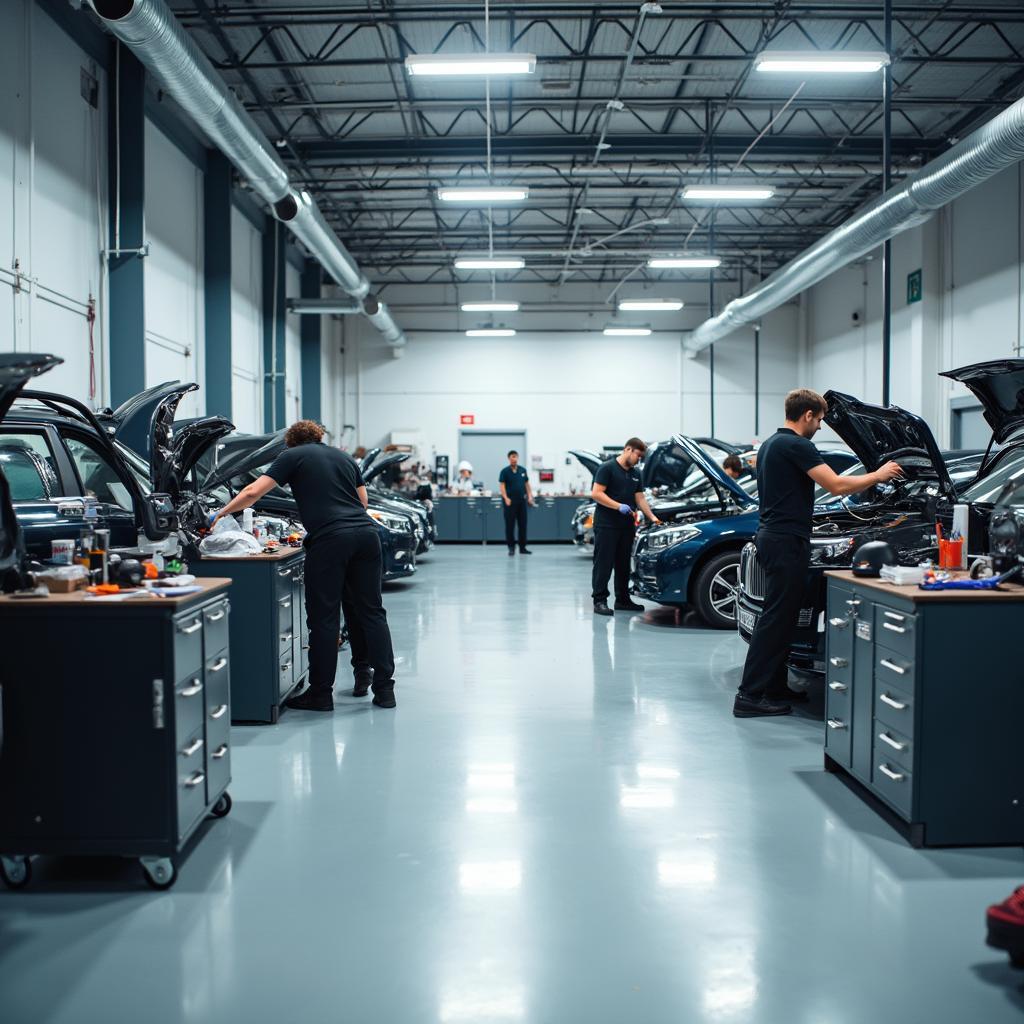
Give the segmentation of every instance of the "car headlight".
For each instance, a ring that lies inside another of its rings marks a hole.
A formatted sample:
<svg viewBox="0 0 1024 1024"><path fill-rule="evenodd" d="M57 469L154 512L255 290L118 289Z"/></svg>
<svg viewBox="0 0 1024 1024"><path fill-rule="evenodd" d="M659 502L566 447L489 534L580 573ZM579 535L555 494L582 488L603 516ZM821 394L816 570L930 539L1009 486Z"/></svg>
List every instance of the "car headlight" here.
<svg viewBox="0 0 1024 1024"><path fill-rule="evenodd" d="M673 545L691 540L699 536L701 532L698 528L687 525L681 525L662 528L655 528L647 531L647 541L649 550L661 550Z"/></svg>
<svg viewBox="0 0 1024 1024"><path fill-rule="evenodd" d="M390 531L397 533L411 533L411 523L403 517L393 515L374 509L369 509L368 512L371 517Z"/></svg>
<svg viewBox="0 0 1024 1024"><path fill-rule="evenodd" d="M847 564L851 562L856 539L852 537L830 537L811 540L810 565L824 565Z"/></svg>

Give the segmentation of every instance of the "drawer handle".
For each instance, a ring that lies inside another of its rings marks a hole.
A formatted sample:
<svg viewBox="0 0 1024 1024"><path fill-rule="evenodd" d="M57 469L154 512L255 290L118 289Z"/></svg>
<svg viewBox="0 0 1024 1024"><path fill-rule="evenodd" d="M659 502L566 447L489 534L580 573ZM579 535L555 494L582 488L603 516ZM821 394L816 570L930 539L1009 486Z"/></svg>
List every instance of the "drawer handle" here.
<svg viewBox="0 0 1024 1024"><path fill-rule="evenodd" d="M203 783L206 777L204 772L200 771L196 771L186 780L184 784L186 788L193 788Z"/></svg>
<svg viewBox="0 0 1024 1024"><path fill-rule="evenodd" d="M220 620L225 617L225 611L222 609L217 612L208 616L207 621L212 623Z"/></svg>
<svg viewBox="0 0 1024 1024"><path fill-rule="evenodd" d="M290 576L292 571L289 567L285 569L279 569L277 573L278 576L284 578Z"/></svg>
<svg viewBox="0 0 1024 1024"><path fill-rule="evenodd" d="M862 600L858 599L847 599L845 602L846 605L852 608L856 608L860 606Z"/></svg>
<svg viewBox="0 0 1024 1024"><path fill-rule="evenodd" d="M893 771L886 764L880 764L878 767L883 774L894 782L903 782L906 776L902 773Z"/></svg>
<svg viewBox="0 0 1024 1024"><path fill-rule="evenodd" d="M214 720L220 719L228 711L228 704L222 704L210 714L210 718Z"/></svg>
<svg viewBox="0 0 1024 1024"><path fill-rule="evenodd" d="M214 673L221 671L228 663L228 658L222 657L210 667L209 672Z"/></svg>
<svg viewBox="0 0 1024 1024"><path fill-rule="evenodd" d="M847 727L845 723L838 719L827 719L827 726L832 729L839 730L845 729Z"/></svg>
<svg viewBox="0 0 1024 1024"><path fill-rule="evenodd" d="M905 634L907 631L905 627L898 626L888 622L883 622L882 625L884 629L892 631L899 634Z"/></svg>
<svg viewBox="0 0 1024 1024"><path fill-rule="evenodd" d="M840 657L833 657L829 659L830 663L833 667L842 668L848 666L848 660L844 658Z"/></svg>
<svg viewBox="0 0 1024 1024"><path fill-rule="evenodd" d="M836 692L844 692L848 690L848 685L837 681L829 682L829 688Z"/></svg>
<svg viewBox="0 0 1024 1024"><path fill-rule="evenodd" d="M228 753L228 745L224 743L214 751L213 751L211 756L215 759L222 759Z"/></svg>
<svg viewBox="0 0 1024 1024"><path fill-rule="evenodd" d="M182 756L187 757L192 757L198 750L202 748L204 742L202 738L198 738L191 744L181 750Z"/></svg>
<svg viewBox="0 0 1024 1024"><path fill-rule="evenodd" d="M890 611L884 611L884 617L888 618L896 622L902 623L906 621L906 616Z"/></svg>
<svg viewBox="0 0 1024 1024"><path fill-rule="evenodd" d="M841 617L834 617L829 620L830 625L838 629L846 628L849 624L849 619Z"/></svg>
<svg viewBox="0 0 1024 1024"><path fill-rule="evenodd" d="M289 670L292 666L292 662L290 661L281 666L281 672L283 673Z"/></svg>
<svg viewBox="0 0 1024 1024"><path fill-rule="evenodd" d="M187 698L195 696L202 692L203 688L203 683L198 679L194 679L191 685L181 690L180 695Z"/></svg>
<svg viewBox="0 0 1024 1024"><path fill-rule="evenodd" d="M906 674L906 669L898 665L887 659L881 659L879 663L880 665L901 676Z"/></svg>
<svg viewBox="0 0 1024 1024"><path fill-rule="evenodd" d="M183 628L179 625L178 631L184 635L188 635L196 632L202 628L202 623L201 619L196 619L192 625L187 628Z"/></svg>
<svg viewBox="0 0 1024 1024"><path fill-rule="evenodd" d="M898 701L892 698L886 693L879 694L879 700L897 710L905 710L908 706L906 703Z"/></svg>
<svg viewBox="0 0 1024 1024"><path fill-rule="evenodd" d="M291 605L291 598L285 598L278 603L284 608L289 608Z"/></svg>
<svg viewBox="0 0 1024 1024"><path fill-rule="evenodd" d="M897 751L903 751L907 749L907 743L901 743L892 738L886 731L878 735L879 740L883 741Z"/></svg>
<svg viewBox="0 0 1024 1024"><path fill-rule="evenodd" d="M293 639L293 633L289 632L290 633L284 633L280 635L280 639L282 643L290 641Z"/></svg>

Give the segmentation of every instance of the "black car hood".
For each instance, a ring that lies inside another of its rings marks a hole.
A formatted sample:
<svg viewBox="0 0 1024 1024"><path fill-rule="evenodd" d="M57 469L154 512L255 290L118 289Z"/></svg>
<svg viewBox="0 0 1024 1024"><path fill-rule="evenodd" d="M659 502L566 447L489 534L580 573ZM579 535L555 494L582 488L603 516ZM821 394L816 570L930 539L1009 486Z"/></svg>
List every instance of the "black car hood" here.
<svg viewBox="0 0 1024 1024"><path fill-rule="evenodd" d="M192 421L186 426L175 431L168 449L162 451L159 470L152 480L154 490L169 493L176 502L184 487L185 480L205 453L223 437L234 430L234 425L224 417L215 416Z"/></svg>
<svg viewBox="0 0 1024 1024"><path fill-rule="evenodd" d="M705 475L724 501L726 494L741 508L755 508L758 502L740 486L736 480L732 479L716 461L712 459L694 439L683 435L674 435L672 444L680 449L689 459L690 463L697 466Z"/></svg>
<svg viewBox="0 0 1024 1024"><path fill-rule="evenodd" d="M367 472L373 464L375 460L382 451L382 447L375 447L367 452L357 463L362 473Z"/></svg>
<svg viewBox="0 0 1024 1024"><path fill-rule="evenodd" d="M409 454L405 452L394 452L386 454L382 457L375 457L374 461L362 470L362 475L364 484L368 485L386 469L409 459Z"/></svg>
<svg viewBox="0 0 1024 1024"><path fill-rule="evenodd" d="M112 430L115 440L146 458L153 467L154 440L159 445L169 448L175 411L184 395L198 389L198 384L169 381L149 388L128 399L116 409L99 418L104 426Z"/></svg>
<svg viewBox="0 0 1024 1024"><path fill-rule="evenodd" d="M270 435L255 435L248 439L248 443L236 444L231 445L230 453L212 469L209 476L202 483L203 489L210 489L221 485L235 478L258 469L266 469L286 447L284 436L285 432L282 430Z"/></svg>
<svg viewBox="0 0 1024 1024"><path fill-rule="evenodd" d="M886 408L865 403L847 394L830 390L823 395L829 407L824 420L842 439L855 454L868 472L872 472L889 460L897 459L909 479L933 478L948 497L955 498L955 490L931 430L922 418L896 406Z"/></svg>
<svg viewBox="0 0 1024 1024"><path fill-rule="evenodd" d="M605 460L599 455L593 452L586 450L569 450L569 454L573 455L583 466L586 469L593 475Z"/></svg>
<svg viewBox="0 0 1024 1024"><path fill-rule="evenodd" d="M983 406L984 417L992 429L995 442L1002 445L1012 434L1024 428L1024 359L1006 359L973 364L957 369L943 372L939 375L963 383L975 396Z"/></svg>
<svg viewBox="0 0 1024 1024"><path fill-rule="evenodd" d="M644 489L667 488L671 490L681 488L696 463L687 453L681 450L676 439L683 435L675 435L671 440L653 443L648 449L640 468L641 480ZM691 437L687 439L705 456L697 463L703 471L707 462L714 462L704 451L704 445L721 452L722 457L741 451L737 446L710 437Z"/></svg>

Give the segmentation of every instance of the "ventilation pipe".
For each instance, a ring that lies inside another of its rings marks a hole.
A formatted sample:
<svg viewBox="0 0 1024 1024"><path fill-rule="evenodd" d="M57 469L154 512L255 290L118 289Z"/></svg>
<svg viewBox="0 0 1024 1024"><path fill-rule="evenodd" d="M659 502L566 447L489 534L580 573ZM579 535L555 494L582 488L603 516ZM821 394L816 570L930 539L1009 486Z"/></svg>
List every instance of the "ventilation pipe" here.
<svg viewBox="0 0 1024 1024"><path fill-rule="evenodd" d="M266 202L343 290L360 302L370 293L370 283L324 218L309 192L296 192L290 185L287 169L264 134L162 0L88 0L98 16L117 38L129 47L168 94L172 96ZM405 345L405 336L384 308L375 306L376 312L368 317L391 346Z"/></svg>
<svg viewBox="0 0 1024 1024"><path fill-rule="evenodd" d="M931 163L863 208L860 212L764 280L757 288L727 304L719 314L700 325L684 343L690 351L699 352L742 326L754 322L835 271L866 254L886 240L929 219L937 211L1001 171L1024 159L1024 100L1019 100Z"/></svg>

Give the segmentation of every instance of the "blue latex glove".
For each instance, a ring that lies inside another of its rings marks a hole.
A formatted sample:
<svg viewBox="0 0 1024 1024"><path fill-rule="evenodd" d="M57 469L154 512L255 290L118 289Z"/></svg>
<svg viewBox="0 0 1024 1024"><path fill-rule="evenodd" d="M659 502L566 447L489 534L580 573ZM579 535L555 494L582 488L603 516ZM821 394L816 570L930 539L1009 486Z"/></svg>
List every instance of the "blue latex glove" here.
<svg viewBox="0 0 1024 1024"><path fill-rule="evenodd" d="M632 515L633 511L632 507L626 504L620 504L618 510L621 514L626 515Z"/></svg>

